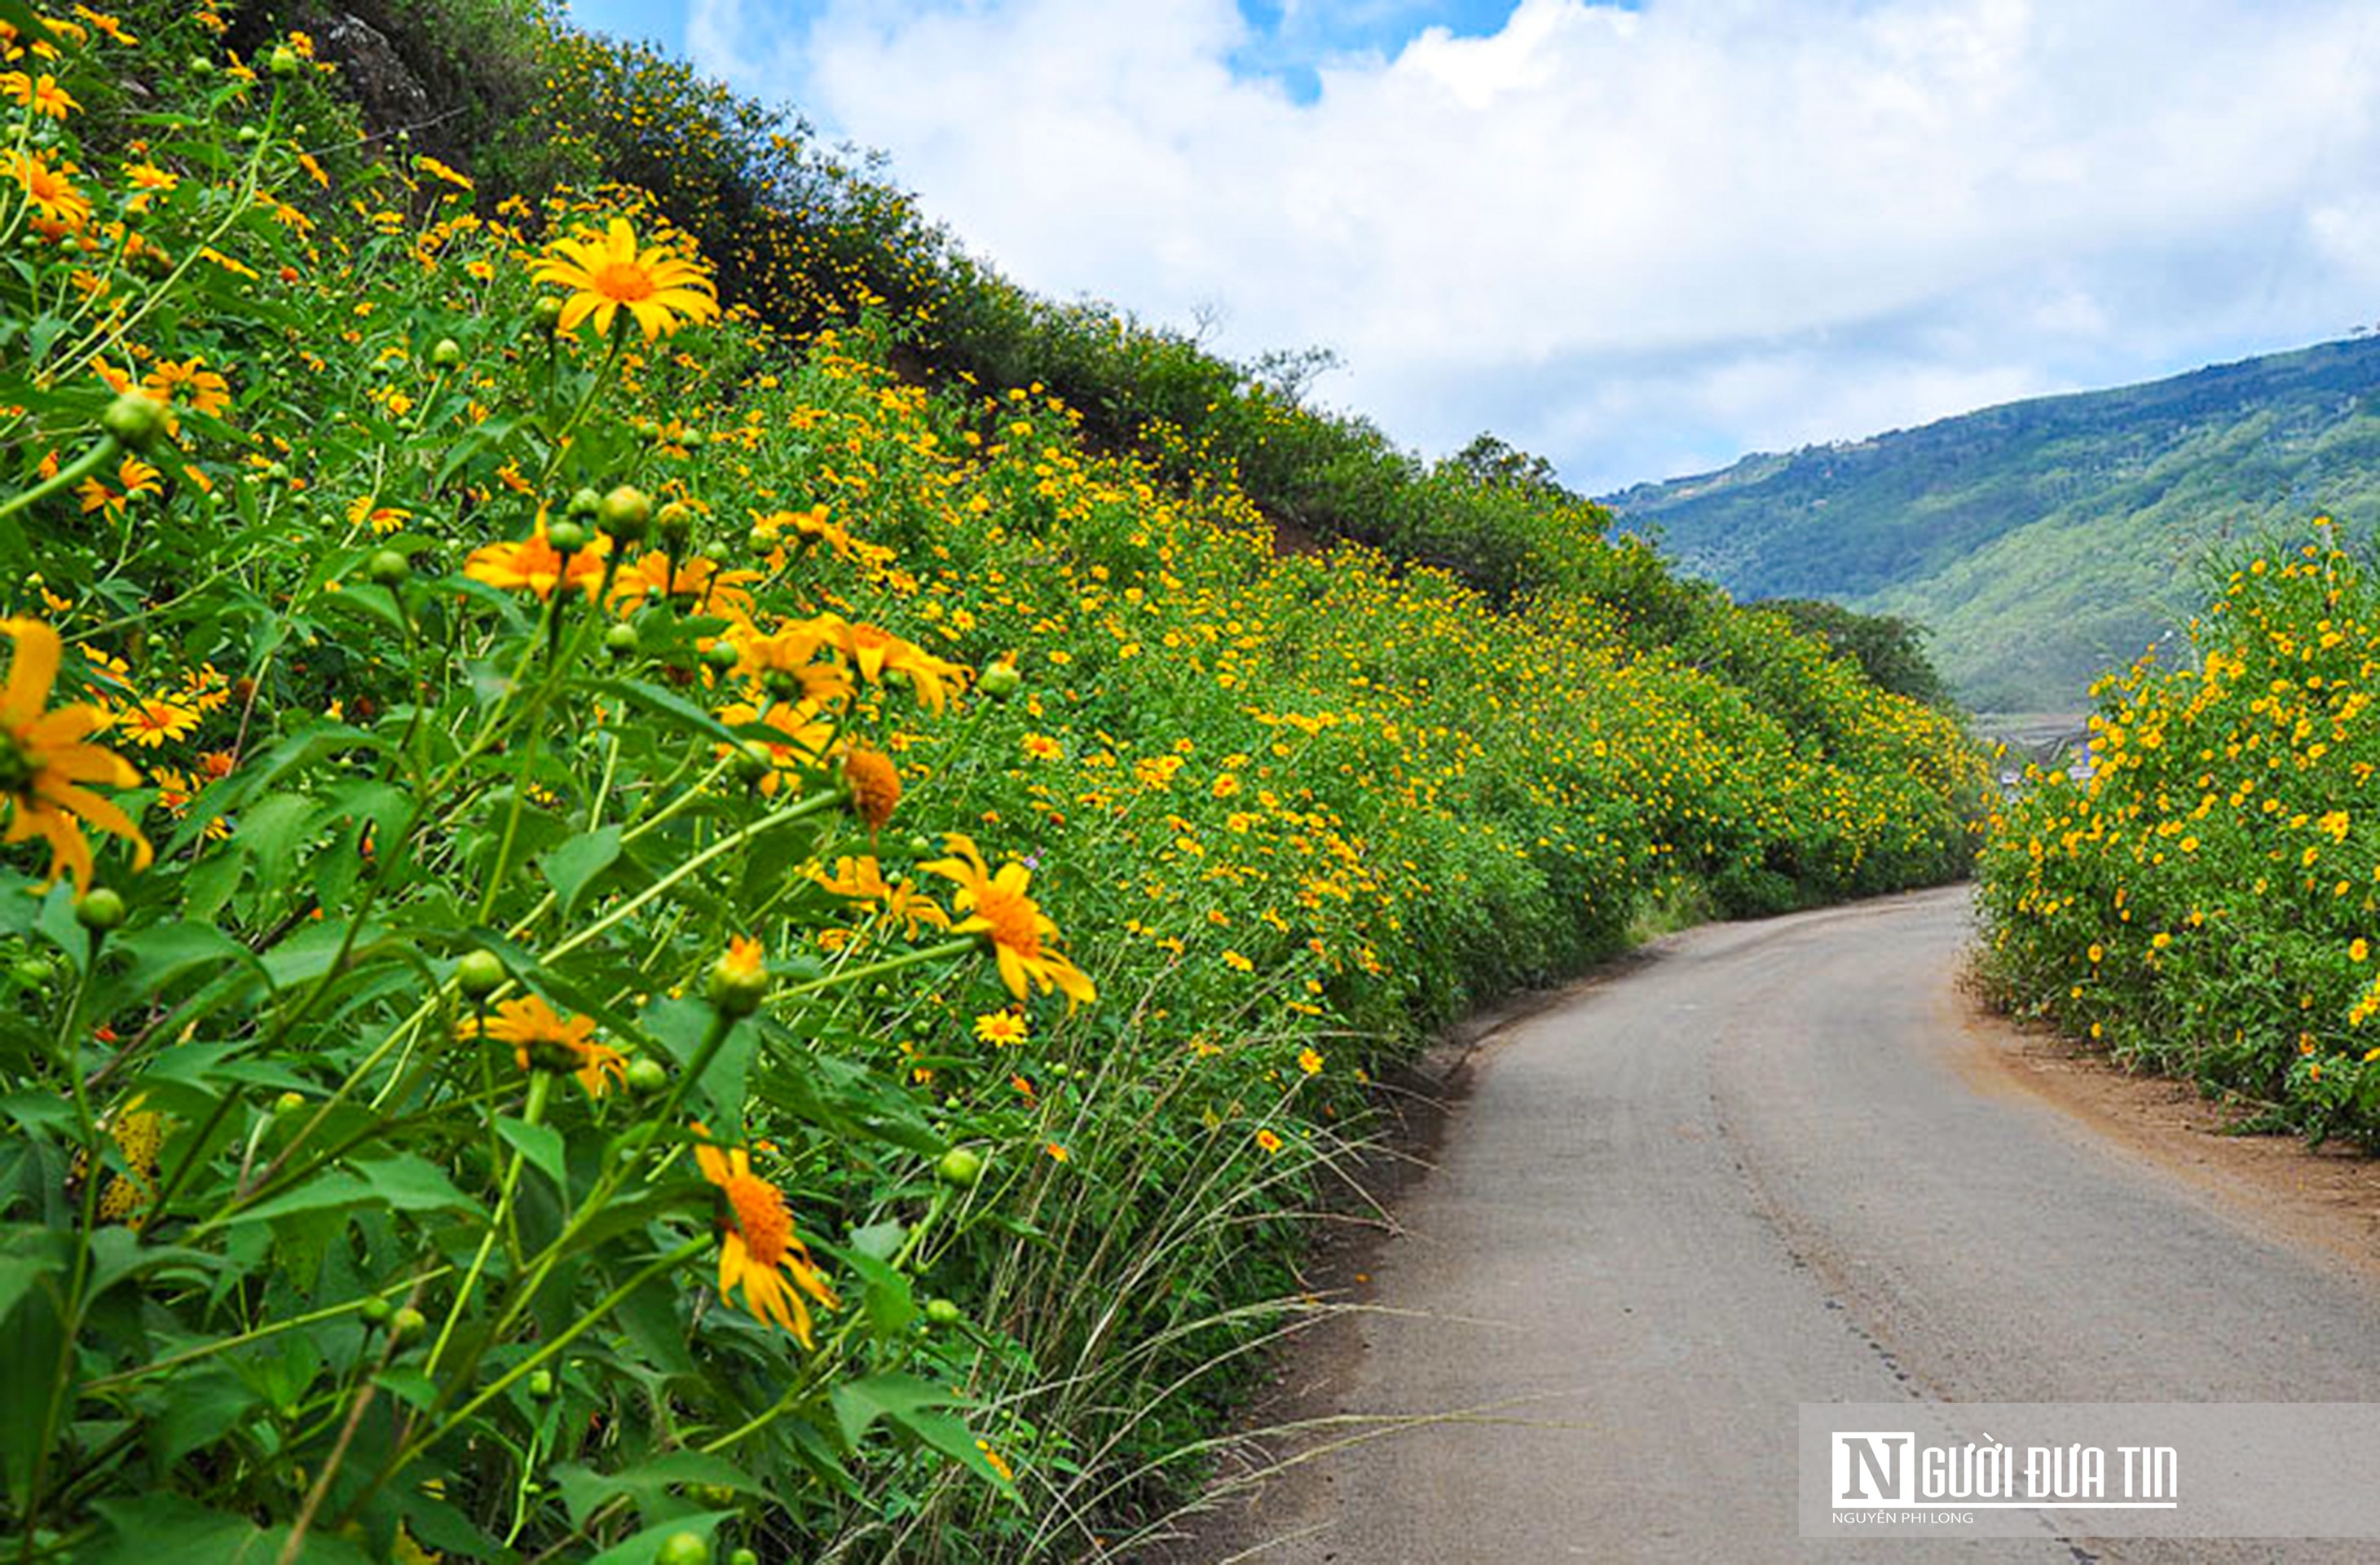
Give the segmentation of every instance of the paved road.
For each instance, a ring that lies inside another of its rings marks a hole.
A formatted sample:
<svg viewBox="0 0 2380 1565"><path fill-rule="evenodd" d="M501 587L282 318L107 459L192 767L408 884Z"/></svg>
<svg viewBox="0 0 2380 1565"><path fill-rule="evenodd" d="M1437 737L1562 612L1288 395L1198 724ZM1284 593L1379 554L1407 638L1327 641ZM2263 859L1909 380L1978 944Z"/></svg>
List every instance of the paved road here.
<svg viewBox="0 0 2380 1565"><path fill-rule="evenodd" d="M1382 1246L1363 1301L1386 1311L1334 1327L1288 1367L1310 1411L1420 1415L1495 1407L1495 1420L1436 1424L1366 1441L1294 1469L1201 1547L1276 1565L1528 1565L1570 1559L2168 1559L2380 1557L2380 1546L2075 1545L2066 1540L1803 1542L1795 1520L1794 1408L1811 1401L2366 1401L2380 1398L2380 1284L2259 1233L2252 1223L2023 1093L1992 1091L1963 1053L1984 1049L1952 979L1969 929L1967 892L1954 889L1670 938L1645 964L1512 1028L1489 1045L1434 1171L1399 1206L1406 1233Z"/></svg>

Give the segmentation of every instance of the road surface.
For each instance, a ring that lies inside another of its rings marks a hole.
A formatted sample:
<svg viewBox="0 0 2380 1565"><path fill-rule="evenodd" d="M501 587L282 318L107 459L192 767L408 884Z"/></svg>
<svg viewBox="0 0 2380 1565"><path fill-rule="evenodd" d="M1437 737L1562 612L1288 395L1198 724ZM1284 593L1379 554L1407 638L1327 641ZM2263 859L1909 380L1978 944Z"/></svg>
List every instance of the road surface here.
<svg viewBox="0 0 2380 1565"><path fill-rule="evenodd" d="M1971 928L1967 891L1955 888L1757 923L1707 927L1659 941L1646 961L1506 1030L1483 1049L1433 1170L1397 1203L1402 1233L1379 1246L1357 1296L1367 1310L1320 1329L1284 1365L1293 1413L1473 1416L1407 1428L1303 1462L1223 1509L1191 1557L1285 1565L1526 1565L1571 1559L2228 1559L2380 1558L2380 1544L2080 1543L2064 1539L1803 1541L1795 1523L1795 1406L1813 1401L2358 1401L2380 1399L2380 1280L2055 1106L1994 1077L1986 1055L2010 1036L1977 1020L1954 978Z"/></svg>

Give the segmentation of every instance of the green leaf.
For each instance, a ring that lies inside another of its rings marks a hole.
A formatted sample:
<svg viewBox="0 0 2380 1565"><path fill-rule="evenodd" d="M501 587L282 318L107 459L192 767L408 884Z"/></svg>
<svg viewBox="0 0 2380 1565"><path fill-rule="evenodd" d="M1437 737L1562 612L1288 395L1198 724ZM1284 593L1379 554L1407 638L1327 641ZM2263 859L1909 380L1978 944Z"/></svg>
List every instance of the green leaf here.
<svg viewBox="0 0 2380 1565"><path fill-rule="evenodd" d="M124 939L115 948L133 958L128 983L138 998L153 996L179 977L196 969L239 964L262 971L256 958L246 947L209 924L182 921L148 928Z"/></svg>
<svg viewBox="0 0 2380 1565"><path fill-rule="evenodd" d="M603 1504L621 1495L629 1497L642 1517L652 1522L674 1486L698 1484L765 1498L766 1491L740 1469L722 1457L692 1451L678 1451L617 1473L600 1473L578 1463L565 1464L552 1470L574 1524L581 1523ZM686 1525L681 1520L672 1525Z"/></svg>
<svg viewBox="0 0 2380 1565"><path fill-rule="evenodd" d="M90 933L77 921L71 887L63 881L50 889L44 897L33 927L66 954L77 972L80 973L89 964L91 943Z"/></svg>
<svg viewBox="0 0 2380 1565"><path fill-rule="evenodd" d="M561 1134L551 1125L530 1123L512 1117L500 1117L496 1124L500 1137L549 1179L566 1203L568 1195L565 1144Z"/></svg>
<svg viewBox="0 0 2380 1565"><path fill-rule="evenodd" d="M416 1154L405 1153L390 1158L355 1164L356 1171L362 1176L373 1196L402 1211L426 1211L448 1209L477 1210L476 1204L463 1195L439 1168Z"/></svg>
<svg viewBox="0 0 2380 1565"><path fill-rule="evenodd" d="M917 1309L909 1278L884 1259L855 1248L845 1249L822 1244L819 1247L841 1260L862 1278L865 1292L863 1304L873 1334L880 1340L889 1340L898 1335L916 1318Z"/></svg>
<svg viewBox="0 0 2380 1565"><path fill-rule="evenodd" d="M547 880L561 900L563 916L568 919L588 885L612 865L620 855L622 828L616 824L576 836L543 855L540 862Z"/></svg>
<svg viewBox="0 0 2380 1565"><path fill-rule="evenodd" d="M589 686L600 694L610 695L650 712L672 719L723 744L738 744L736 734L708 711L673 693L642 682L621 680L593 680Z"/></svg>
<svg viewBox="0 0 2380 1565"><path fill-rule="evenodd" d="M898 1373L882 1373L835 1386L832 1395L837 1424L847 1446L856 1449L869 1427L881 1418L901 1423L922 1411L951 1406L964 1400L954 1391L915 1376Z"/></svg>

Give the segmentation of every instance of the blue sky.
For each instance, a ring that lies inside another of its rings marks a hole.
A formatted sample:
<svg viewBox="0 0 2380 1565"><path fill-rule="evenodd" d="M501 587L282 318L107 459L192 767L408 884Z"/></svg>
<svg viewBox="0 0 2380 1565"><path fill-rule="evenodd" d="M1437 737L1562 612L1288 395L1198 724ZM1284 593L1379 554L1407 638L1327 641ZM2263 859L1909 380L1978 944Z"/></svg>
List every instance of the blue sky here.
<svg viewBox="0 0 2380 1565"><path fill-rule="evenodd" d="M2020 396L2125 382L2340 335L2380 316L2380 11L2367 0L569 0L584 26L647 37L754 96L795 105L827 135L888 152L894 176L969 247L1026 285L1054 297L1098 297L1148 321L1200 329L1227 355L1320 345L1344 361L1315 392L1433 455L1490 428L1591 491L1722 466L1742 454L1865 435Z"/></svg>

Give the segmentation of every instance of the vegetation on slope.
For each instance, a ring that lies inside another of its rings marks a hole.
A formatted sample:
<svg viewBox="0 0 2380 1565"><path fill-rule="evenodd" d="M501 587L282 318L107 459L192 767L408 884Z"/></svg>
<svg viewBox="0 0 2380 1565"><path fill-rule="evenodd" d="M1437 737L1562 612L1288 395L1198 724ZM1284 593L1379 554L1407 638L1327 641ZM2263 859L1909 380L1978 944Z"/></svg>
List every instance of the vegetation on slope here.
<svg viewBox="0 0 2380 1565"><path fill-rule="evenodd" d="M1682 562L1746 597L1821 596L1928 626L1935 658L1958 697L1978 710L2073 710L2100 669L2126 664L2189 617L2191 565L2222 540L2293 528L2321 511L2360 536L2380 519L2380 339L2362 338L2221 366L2147 385L2012 404L1862 442L1749 458L1720 473L1639 487L1611 499L1630 527L1655 528Z"/></svg>
<svg viewBox="0 0 2380 1565"><path fill-rule="evenodd" d="M1997 813L1980 868L1986 921L1985 975L2003 1002L2133 1059L2246 1098L2269 1123L2380 1140L2380 851L2366 797L2380 755L2371 719L2374 680L2380 672L2380 588L2368 562L2325 540L2295 549L2260 548L2243 555L2189 632L2192 657L2145 661L2101 685L2091 726L2097 765L2086 782L2029 770L2023 788Z"/></svg>
<svg viewBox="0 0 2380 1565"><path fill-rule="evenodd" d="M0 1524L20 1557L367 1559L1020 1559L1097 1555L1157 1515L1233 1363L1285 1319L1299 1226L1365 1112L1367 1078L1440 1018L1609 951L1649 901L1754 910L1940 879L1961 869L1979 769L1952 725L1767 615L1673 582L1645 549L1566 525L1573 505L1489 449L1410 483L1497 526L1462 574L1352 544L1283 558L1228 454L1186 437L1141 457L1094 437L1091 417L1045 391L929 390L901 375L882 313L783 332L795 307L711 285L730 271L648 195L615 186L494 200L440 156L366 140L305 32L235 46L225 7L161 0L48 25L3 0L17 125L0 195L0 463L7 672L0 692L0 947L13 1001L0 1012Z"/></svg>

